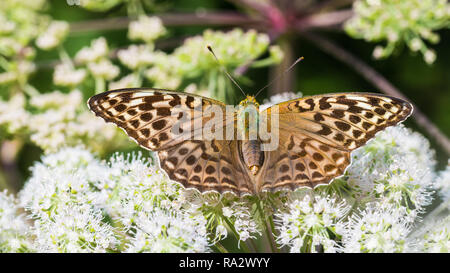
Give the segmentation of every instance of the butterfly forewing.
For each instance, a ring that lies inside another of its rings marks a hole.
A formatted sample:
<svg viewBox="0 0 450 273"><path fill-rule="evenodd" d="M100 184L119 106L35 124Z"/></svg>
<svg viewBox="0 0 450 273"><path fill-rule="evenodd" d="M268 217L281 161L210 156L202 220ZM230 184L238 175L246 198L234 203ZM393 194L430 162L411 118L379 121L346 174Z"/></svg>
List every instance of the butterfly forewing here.
<svg viewBox="0 0 450 273"><path fill-rule="evenodd" d="M221 102L195 95L178 92L155 89L124 89L101 93L91 98L88 102L90 109L98 116L108 122L112 122L122 129L141 146L152 151L158 151L161 166L167 173L171 179L179 182L189 188L193 187L203 192L212 190L220 192L230 191L239 194L253 193L254 188L248 175L241 163L236 142L212 139L205 140L200 136L203 128L194 126L198 119L202 119L200 124L207 124L211 116L204 115L208 108L213 105L225 109L225 105ZM173 133L172 129L177 124L182 128L187 128L191 131L186 135ZM215 129L225 134L224 128L220 127ZM180 114L189 114L187 119ZM224 126L228 123L225 116Z"/></svg>
<svg viewBox="0 0 450 273"><path fill-rule="evenodd" d="M356 93L342 93L307 97L278 104L278 111L280 138L279 147L276 151L266 152L264 165L259 178L259 190L275 190L283 188L294 189L301 186L313 187L320 184L327 184L334 178L343 174L346 168L350 163L350 152L363 145L379 131L389 126L394 125L406 119L412 113L412 104L399 99L376 94ZM270 112L271 108L265 110Z"/></svg>

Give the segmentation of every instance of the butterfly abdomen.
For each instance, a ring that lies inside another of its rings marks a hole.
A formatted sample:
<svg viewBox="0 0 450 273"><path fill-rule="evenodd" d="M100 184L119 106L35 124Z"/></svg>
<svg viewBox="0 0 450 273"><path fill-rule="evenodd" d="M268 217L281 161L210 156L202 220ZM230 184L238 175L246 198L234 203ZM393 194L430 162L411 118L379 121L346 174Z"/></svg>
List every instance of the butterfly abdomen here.
<svg viewBox="0 0 450 273"><path fill-rule="evenodd" d="M255 175L259 172L258 171L262 165L264 160L263 152L261 150L261 144L259 140L243 140L240 145L242 158L246 166L254 176Z"/></svg>

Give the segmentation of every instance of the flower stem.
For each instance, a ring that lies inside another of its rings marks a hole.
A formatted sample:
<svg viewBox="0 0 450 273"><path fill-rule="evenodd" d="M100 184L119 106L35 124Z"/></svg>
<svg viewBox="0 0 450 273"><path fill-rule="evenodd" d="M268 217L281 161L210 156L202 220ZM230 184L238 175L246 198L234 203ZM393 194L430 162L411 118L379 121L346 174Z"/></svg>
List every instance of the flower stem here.
<svg viewBox="0 0 450 273"><path fill-rule="evenodd" d="M277 247L274 239L272 234L272 230L268 223L261 205L261 201L259 197L256 200L256 205L261 217L261 222L262 220L263 224L268 241L272 252L278 252L278 248Z"/></svg>
<svg viewBox="0 0 450 273"><path fill-rule="evenodd" d="M65 64L69 65L73 70L74 66L72 60L66 50L60 45L58 48L58 52L60 60Z"/></svg>
<svg viewBox="0 0 450 273"><path fill-rule="evenodd" d="M95 86L96 94L100 93L101 92L105 91L105 80L103 78L99 77L95 77Z"/></svg>
<svg viewBox="0 0 450 273"><path fill-rule="evenodd" d="M241 241L239 235L235 229L233 224L231 223L227 217L224 217L224 219L226 223L235 236L238 241ZM247 241L242 241L243 244L238 246L240 247L239 248L243 247L242 248L246 253L250 253L249 247L246 242Z"/></svg>
<svg viewBox="0 0 450 273"><path fill-rule="evenodd" d="M221 242L216 242L214 246L222 253L229 253L227 249L221 244L219 243Z"/></svg>

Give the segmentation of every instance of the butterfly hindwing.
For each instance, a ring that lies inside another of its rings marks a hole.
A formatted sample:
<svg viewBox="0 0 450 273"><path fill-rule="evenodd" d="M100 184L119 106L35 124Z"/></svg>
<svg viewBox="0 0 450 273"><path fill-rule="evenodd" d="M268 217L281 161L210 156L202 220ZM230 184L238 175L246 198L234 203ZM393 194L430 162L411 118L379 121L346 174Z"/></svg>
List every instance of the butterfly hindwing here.
<svg viewBox="0 0 450 273"><path fill-rule="evenodd" d="M250 179L240 161L236 141L216 140L209 141L189 140L158 153L161 165L167 172L170 178L180 182L187 188L195 187L202 192L212 191L223 192L229 191L240 195L253 193L254 187Z"/></svg>
<svg viewBox="0 0 450 273"><path fill-rule="evenodd" d="M264 167L259 179L262 190L274 190L282 188L288 188L292 189L302 186L314 187L319 184L327 184L334 178L343 174L346 168L350 163L350 152L363 145L378 132L385 128L396 124L406 119L412 113L412 105L405 101L384 95L360 93L342 93L313 96L289 101L278 104L279 129L280 133L279 142L279 149L271 152L266 152ZM269 107L266 111L272 111Z"/></svg>

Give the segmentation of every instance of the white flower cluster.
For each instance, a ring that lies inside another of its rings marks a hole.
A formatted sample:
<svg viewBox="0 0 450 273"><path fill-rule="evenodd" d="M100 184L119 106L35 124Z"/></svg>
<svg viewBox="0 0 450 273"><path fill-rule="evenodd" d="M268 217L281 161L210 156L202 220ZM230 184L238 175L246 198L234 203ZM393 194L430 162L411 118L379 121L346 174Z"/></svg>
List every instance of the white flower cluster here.
<svg viewBox="0 0 450 273"><path fill-rule="evenodd" d="M153 166L139 155L125 157L118 155L113 156L109 163L100 161L86 150L79 148L64 148L58 152L44 156L41 163L33 165L31 177L19 194L19 207L13 197L0 192L0 251L72 252L104 252L111 251L134 252L209 252L209 239L206 227L206 219L195 206L184 207L179 185L171 181L157 168ZM31 227L16 211L22 206L31 217Z"/></svg>
<svg viewBox="0 0 450 273"><path fill-rule="evenodd" d="M402 252L406 251L409 247L406 243L406 237L410 231L410 221L406 212L406 208L400 209L392 205L381 205L377 203L370 203L367 208L353 215L346 224L344 229L342 241L343 245L343 252L379 252L383 253Z"/></svg>
<svg viewBox="0 0 450 273"><path fill-rule="evenodd" d="M140 16L137 21L130 22L128 36L132 40L142 40L150 44L155 40L161 36L163 36L167 32L160 19L157 17Z"/></svg>
<svg viewBox="0 0 450 273"><path fill-rule="evenodd" d="M411 252L414 244L408 242L407 237L419 214L424 213L424 207L430 204L432 197L435 164L434 155L427 140L418 133L414 133L400 124L399 126L385 129L366 145L352 154L352 165L348 168L343 180L347 182L351 189L357 211L352 214L346 226L342 241L344 252Z"/></svg>
<svg viewBox="0 0 450 273"><path fill-rule="evenodd" d="M55 48L62 43L62 42L67 35L69 31L69 25L67 22L63 21L53 21L48 27L46 31L39 36L36 41L36 45L40 48L44 50L50 50Z"/></svg>
<svg viewBox="0 0 450 273"><path fill-rule="evenodd" d="M407 206L408 212L414 220L415 215L422 212L424 207L431 202L432 184L434 180L434 174L435 164L434 153L430 148L430 144L422 135L415 133L401 125L394 127L390 127L381 132L372 140L352 154L352 163L346 172L345 179L353 189L359 201L363 203L376 200L385 204L392 203L399 207ZM411 201L413 206L408 205Z"/></svg>
<svg viewBox="0 0 450 273"><path fill-rule="evenodd" d="M48 15L44 14L44 10L48 3L46 0L38 0L34 1L2 1L0 8L0 54L2 58L0 77L0 83L22 88L26 87L29 77L35 70L36 66L33 62L37 51L32 47L33 41L37 38L36 43L46 47L50 47L55 46L61 42L67 33L67 23L59 21L52 21Z"/></svg>
<svg viewBox="0 0 450 273"><path fill-rule="evenodd" d="M221 63L226 67L232 69L249 62L254 61L265 52L273 47L269 46L269 38L266 34L258 33L254 30L244 32L238 28L228 32L206 30L202 36L196 36L186 39L183 45L175 50L172 56L173 58L168 65L179 71L180 74L191 73L195 72L200 73L206 72L212 68L217 69L218 65L216 61L206 49L208 45L212 47L216 54L221 59ZM282 57L277 50L269 50L272 55L267 60L260 60L252 64L252 66L257 66L262 62L269 60L273 63L281 61Z"/></svg>
<svg viewBox="0 0 450 273"><path fill-rule="evenodd" d="M108 56L109 52L109 48L106 40L103 36L97 39L92 41L90 46L82 48L75 56L75 62L86 66L88 70L95 80L106 80L110 81L117 77L120 73L120 69L109 60Z"/></svg>
<svg viewBox="0 0 450 273"><path fill-rule="evenodd" d="M150 212L156 207L167 209L179 209L181 205L176 199L180 194L180 187L176 184L170 181L162 171L154 167L140 156L127 156L126 158L122 155L116 154L110 160L108 168L109 170L109 179L104 181L99 186L102 192L103 199L107 204L106 208L109 215L115 215L116 219L121 222L125 229L130 229L135 222L140 212Z"/></svg>
<svg viewBox="0 0 450 273"><path fill-rule="evenodd" d="M229 206L223 207L222 210L223 216L228 218L233 225L234 229L239 237L239 241L245 241L250 238L255 238L255 234L261 234L261 232L258 225L253 217L251 213L251 209L249 208L247 203L241 202L234 202Z"/></svg>
<svg viewBox="0 0 450 273"><path fill-rule="evenodd" d="M106 205L105 209L111 217L121 223L124 229L132 234L126 252L206 252L208 247L205 218L200 214L195 214L182 208L181 189L179 185L173 182L160 170L152 166L139 155L126 158L120 155L115 155L111 160L109 166L110 177L100 187L103 198Z"/></svg>
<svg viewBox="0 0 450 273"><path fill-rule="evenodd" d="M29 133L31 141L44 150L48 152L54 151L65 145L75 145L88 144L84 141L89 140L89 146L95 150L102 152L106 145L113 145L110 147L117 147L126 146L131 144L123 134L112 125L106 123L93 115L85 109L83 98L81 92L76 89L67 94L57 91L33 96L29 101L29 105L30 109L25 109L26 105L26 101L23 95L19 93L13 97L7 102L0 101L0 126L4 127L8 133L12 134L23 133Z"/></svg>
<svg viewBox="0 0 450 273"><path fill-rule="evenodd" d="M357 38L362 38L368 41L377 42L385 40L388 44L385 46L377 46L373 52L373 56L378 59L390 56L400 45L404 43L414 52L421 52L427 64L432 64L436 59L436 53L431 49L429 49L425 41L436 44L439 40L439 35L433 31L447 27L450 16L450 5L447 0L410 0L406 1L388 0L358 0L353 3L354 16L346 22L345 29L350 36Z"/></svg>
<svg viewBox="0 0 450 273"><path fill-rule="evenodd" d="M302 194L300 198L296 198L287 205L287 212L277 213L275 220L277 229L279 233L276 241L282 246L288 246L291 252L316 252L320 251L329 252L337 252L340 248L335 239L339 234L343 228L341 222L350 210L350 206L343 200L339 200L336 196L330 196L322 194L313 195L311 191L304 194Z"/></svg>
<svg viewBox="0 0 450 273"><path fill-rule="evenodd" d="M13 195L9 195L6 190L0 193L0 253L7 252L25 252L32 251L33 247L31 242L28 237L30 229L24 214L19 214L20 207Z"/></svg>
<svg viewBox="0 0 450 273"><path fill-rule="evenodd" d="M196 190L190 190L182 191L182 196L183 203L187 204L191 211L204 215L207 220L207 229L211 234L215 234L211 238L211 243L214 244L228 237L229 233L238 240L237 247L241 248L241 241L245 242L256 238L256 235L261 235L261 227L252 211L253 202L245 198L240 198L230 193L226 193L222 195L216 192L200 193Z"/></svg>
<svg viewBox="0 0 450 273"><path fill-rule="evenodd" d="M137 75L133 73L134 74L130 74L123 77L117 81L113 82L110 82L108 86L109 90L119 89L124 88L130 88L134 87L139 86L141 85L141 81Z"/></svg>
<svg viewBox="0 0 450 273"><path fill-rule="evenodd" d="M434 223L428 224L432 227L424 233L420 240L416 241L416 252L442 253L450 253L450 215L438 221L434 221Z"/></svg>
<svg viewBox="0 0 450 273"><path fill-rule="evenodd" d="M0 100L0 126L6 129L7 133L12 134L16 133L27 126L29 117L29 113L24 109L26 100L24 95L19 93L11 97L8 101L4 101Z"/></svg>
<svg viewBox="0 0 450 273"><path fill-rule="evenodd" d="M133 70L153 64L155 61L155 53L151 47L147 45L130 45L127 49L119 50L118 53L118 57L122 64L123 64L130 69Z"/></svg>
<svg viewBox="0 0 450 273"><path fill-rule="evenodd" d="M438 189L441 196L444 200L444 201L449 202L450 200L450 159L445 170L441 171L438 176L437 180L435 184L435 188Z"/></svg>
<svg viewBox="0 0 450 273"><path fill-rule="evenodd" d="M135 223L136 231L132 232L133 236L125 252L156 252L160 253L171 252L205 252L209 251L206 227L206 221L202 214L194 215L187 213L174 210L170 211L158 209L145 213L142 212L138 214Z"/></svg>
<svg viewBox="0 0 450 273"><path fill-rule="evenodd" d="M53 76L53 81L56 85L61 86L65 86L74 87L78 85L85 79L86 75L86 70L84 69L75 69L72 64L64 63L63 63L56 65Z"/></svg>
<svg viewBox="0 0 450 273"><path fill-rule="evenodd" d="M101 164L89 152L76 148L67 148L58 153L45 156L42 163L35 164L32 169L32 175L19 195L21 204L30 213L33 220L32 234L35 238L35 248L40 252L102 252L115 249L118 242L113 234L113 228L104 221L103 213L100 207L96 205L97 197L92 189L95 185L97 176L101 175Z"/></svg>
<svg viewBox="0 0 450 273"><path fill-rule="evenodd" d="M84 47L77 53L75 57L75 61L82 64L86 64L99 61L100 60L107 57L109 50L106 39L102 37L99 38L92 41L90 46L88 47Z"/></svg>

